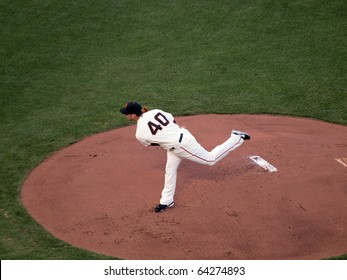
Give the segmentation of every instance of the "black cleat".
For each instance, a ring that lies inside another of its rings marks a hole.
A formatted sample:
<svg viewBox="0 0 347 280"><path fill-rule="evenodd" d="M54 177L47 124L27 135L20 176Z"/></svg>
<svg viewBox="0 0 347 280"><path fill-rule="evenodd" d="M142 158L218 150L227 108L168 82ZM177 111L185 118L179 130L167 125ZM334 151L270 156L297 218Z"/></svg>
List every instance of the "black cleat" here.
<svg viewBox="0 0 347 280"><path fill-rule="evenodd" d="M247 133L235 130L232 130L232 134L240 136L242 139L246 140L250 140L251 138L252 137L248 134Z"/></svg>
<svg viewBox="0 0 347 280"><path fill-rule="evenodd" d="M174 202L169 203L171 204L166 205L162 204L158 204L155 208L154 211L158 213L158 212L162 212L162 211L166 210L166 209L174 206Z"/></svg>

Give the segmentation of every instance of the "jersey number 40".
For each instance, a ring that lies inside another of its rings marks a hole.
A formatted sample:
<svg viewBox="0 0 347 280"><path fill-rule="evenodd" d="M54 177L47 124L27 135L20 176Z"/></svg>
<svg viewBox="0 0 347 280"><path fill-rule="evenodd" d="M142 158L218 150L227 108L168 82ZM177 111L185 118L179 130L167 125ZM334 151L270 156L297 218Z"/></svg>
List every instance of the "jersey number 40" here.
<svg viewBox="0 0 347 280"><path fill-rule="evenodd" d="M159 123L155 123L151 121L148 122L148 126L152 134L152 135L156 135L159 130L162 130L162 126L167 126L169 124L169 120L161 113L159 111L154 117L154 119Z"/></svg>

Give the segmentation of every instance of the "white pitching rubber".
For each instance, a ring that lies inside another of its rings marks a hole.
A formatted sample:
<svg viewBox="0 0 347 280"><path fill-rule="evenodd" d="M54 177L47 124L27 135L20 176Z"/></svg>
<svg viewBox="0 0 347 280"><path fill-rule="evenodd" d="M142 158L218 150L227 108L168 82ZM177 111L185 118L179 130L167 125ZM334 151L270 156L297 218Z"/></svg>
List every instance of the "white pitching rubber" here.
<svg viewBox="0 0 347 280"><path fill-rule="evenodd" d="M272 172L276 172L277 170L277 168L272 165L264 159L259 156L255 156L257 155L253 156L250 156L249 158L264 169L265 171Z"/></svg>

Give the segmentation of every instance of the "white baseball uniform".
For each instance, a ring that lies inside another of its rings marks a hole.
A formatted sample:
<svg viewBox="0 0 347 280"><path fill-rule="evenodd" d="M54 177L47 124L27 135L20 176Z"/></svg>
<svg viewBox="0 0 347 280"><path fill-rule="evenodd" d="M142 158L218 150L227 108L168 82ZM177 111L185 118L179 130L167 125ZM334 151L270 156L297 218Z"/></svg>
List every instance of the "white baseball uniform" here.
<svg viewBox="0 0 347 280"><path fill-rule="evenodd" d="M140 143L146 146L154 145L158 145L167 150L167 160L165 172L165 181L160 202L160 204L168 205L174 201L174 196L176 187L177 175L177 170L183 158L199 163L211 166L224 158L227 154L241 145L244 141L240 136L232 134L225 142L217 146L209 152L204 149L197 141L193 135L186 129L179 126L175 123L174 118L171 114L158 109L154 109L142 114L137 123L136 137Z"/></svg>

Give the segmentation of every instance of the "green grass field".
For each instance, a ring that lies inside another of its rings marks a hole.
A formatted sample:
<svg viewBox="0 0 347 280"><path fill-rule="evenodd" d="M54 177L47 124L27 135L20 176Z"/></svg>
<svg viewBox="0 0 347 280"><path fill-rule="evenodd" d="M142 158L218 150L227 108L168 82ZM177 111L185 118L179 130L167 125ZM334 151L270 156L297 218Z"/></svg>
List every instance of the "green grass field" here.
<svg viewBox="0 0 347 280"><path fill-rule="evenodd" d="M202 1L78 0L36 0L32 1L0 0L0 56L1 60L0 75L0 241L0 259L109 259L102 256L76 248L56 239L38 225L23 208L20 197L22 183L31 170L55 151L89 135L127 125L127 120L118 113L127 100L135 99L146 105L171 111L175 116L212 113L231 114L239 113L260 114L279 114L309 117L347 125L346 57L346 2L342 0L258 0ZM336 257L347 259L347 255Z"/></svg>

